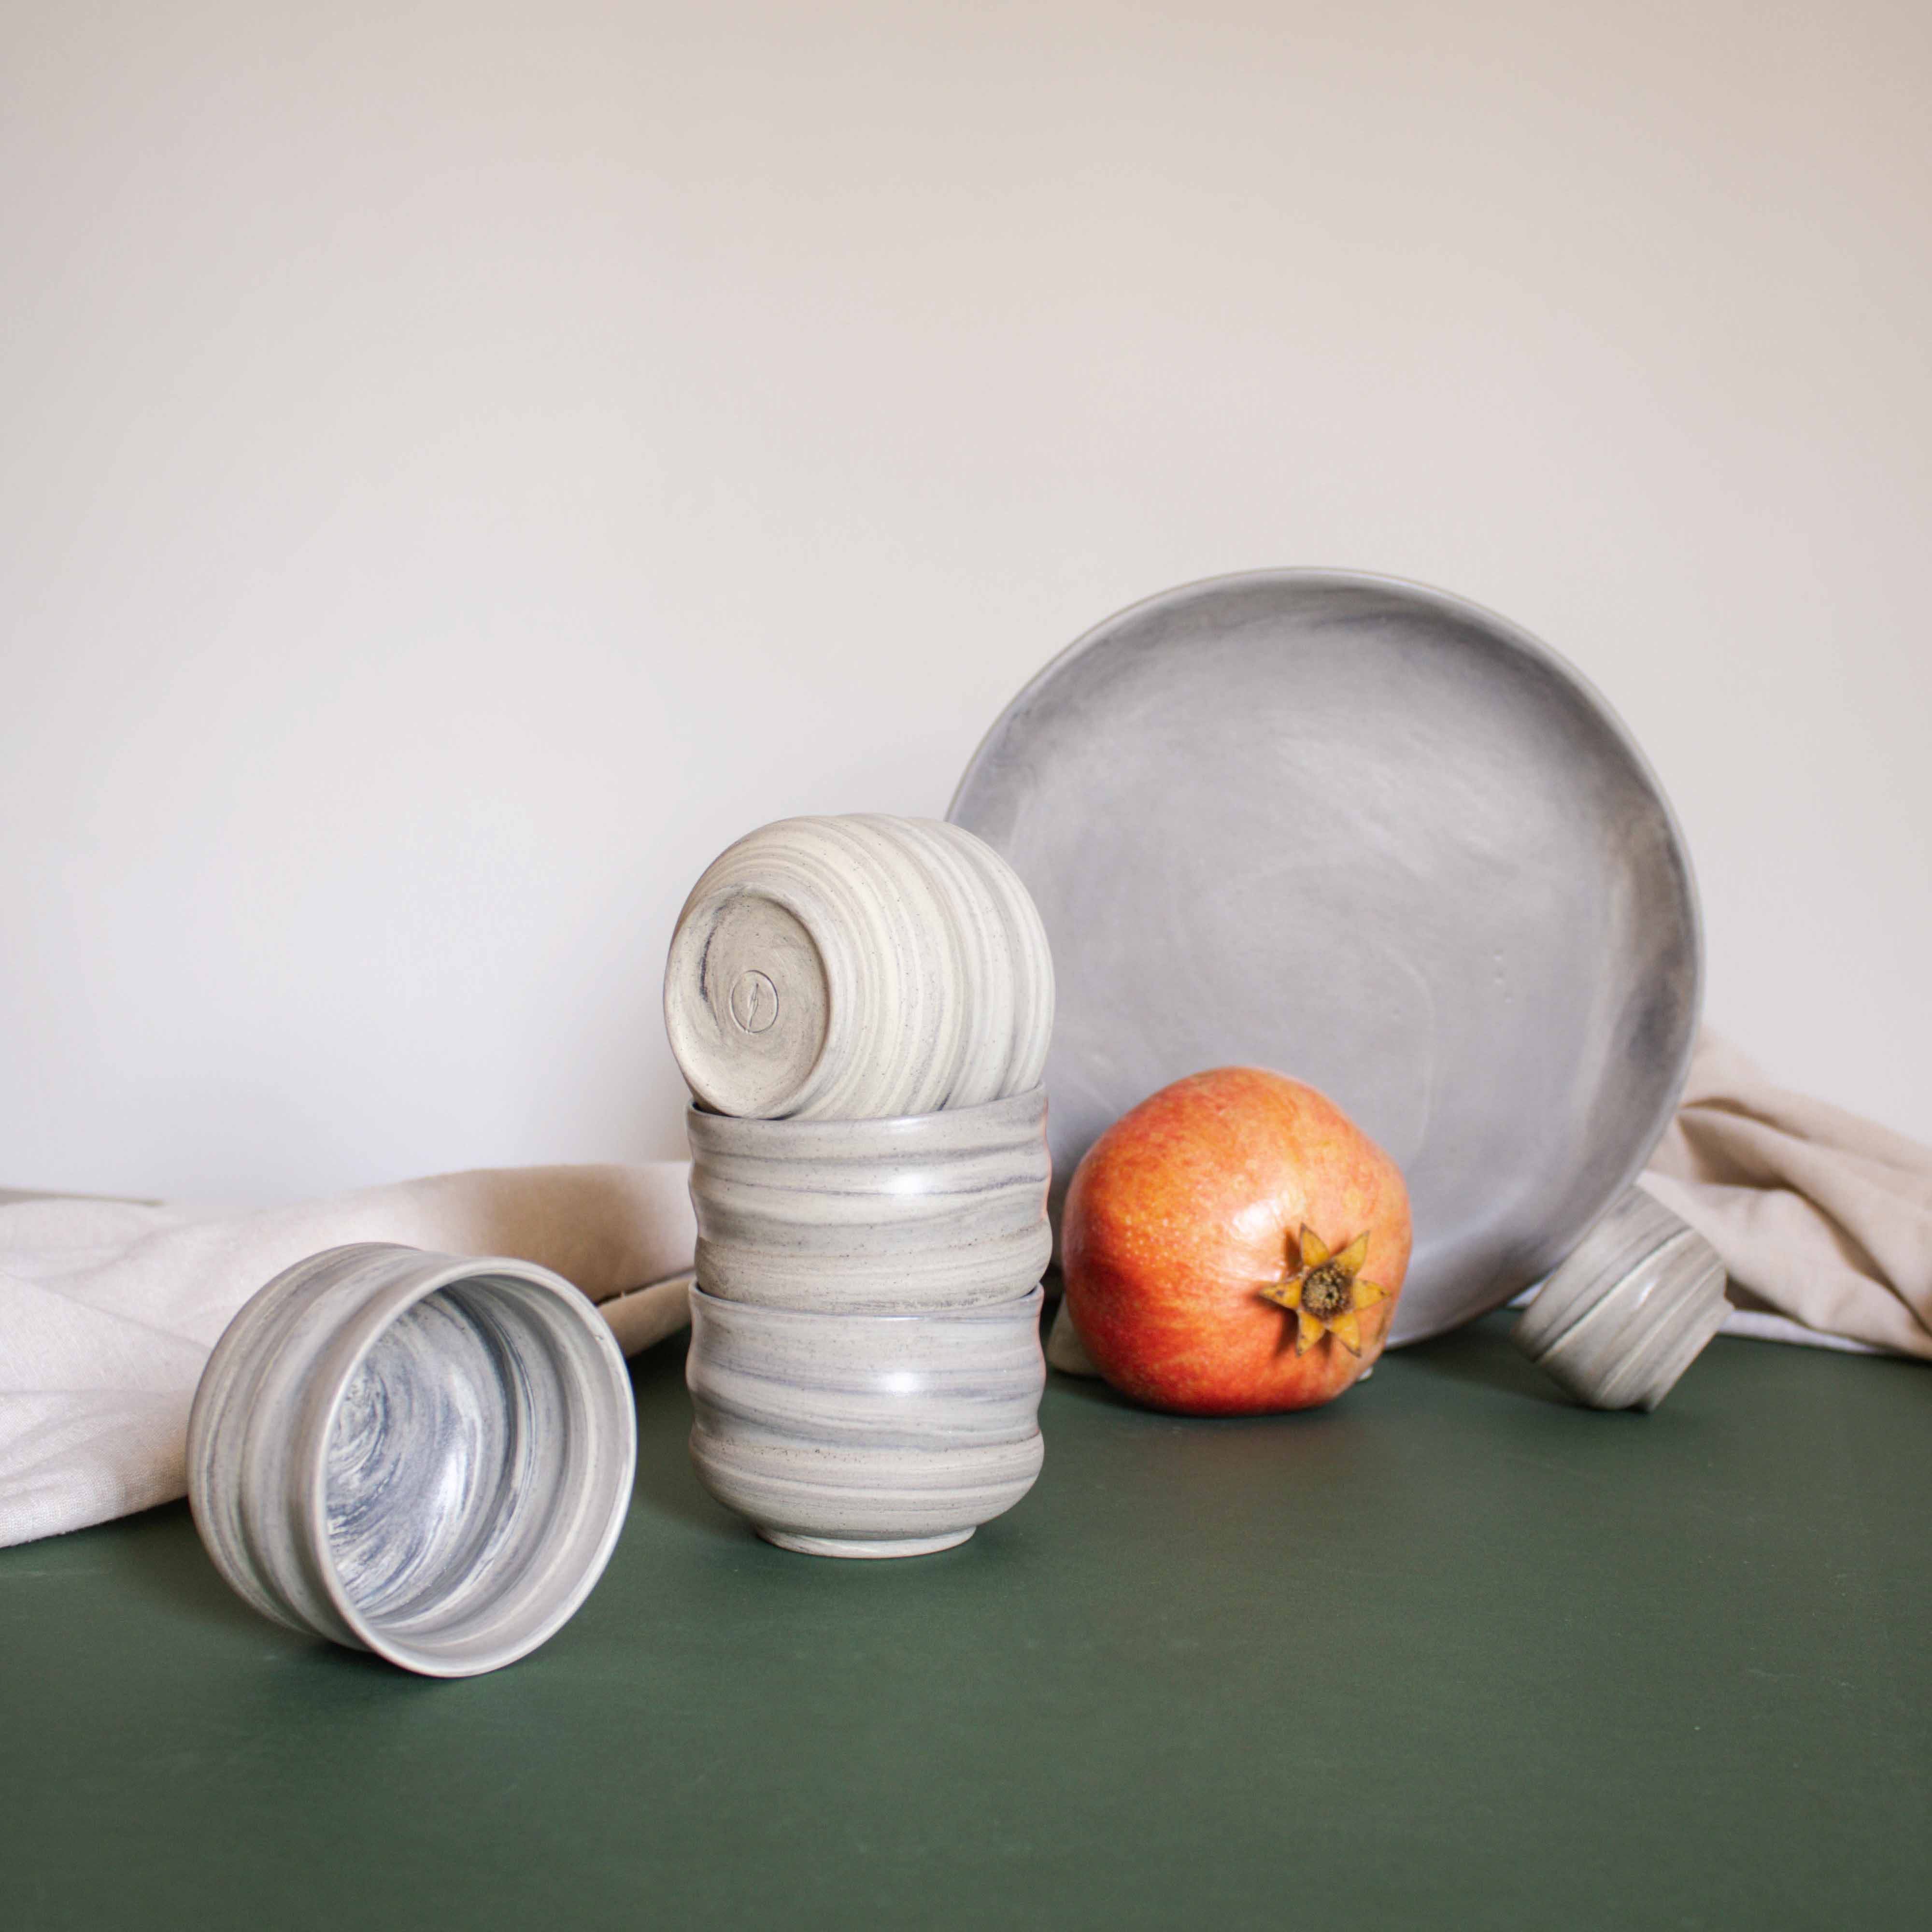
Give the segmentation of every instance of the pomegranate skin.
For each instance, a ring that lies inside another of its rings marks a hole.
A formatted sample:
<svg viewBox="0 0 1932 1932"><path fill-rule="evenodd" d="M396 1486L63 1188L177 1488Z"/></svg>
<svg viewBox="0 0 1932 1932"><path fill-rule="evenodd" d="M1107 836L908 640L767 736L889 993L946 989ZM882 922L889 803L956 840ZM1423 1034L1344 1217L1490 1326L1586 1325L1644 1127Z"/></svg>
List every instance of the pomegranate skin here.
<svg viewBox="0 0 1932 1932"><path fill-rule="evenodd" d="M1094 1364L1113 1388L1143 1405L1181 1414L1225 1417L1298 1409L1328 1402L1353 1383L1381 1353L1408 1262L1412 1235L1407 1190L1396 1164L1324 1096L1306 1084L1267 1070L1235 1066L1198 1073L1162 1089L1118 1120L1090 1148L1070 1185L1062 1221L1062 1266L1068 1306ZM1369 1243L1360 1276L1386 1293L1360 1312L1359 1356L1330 1334L1298 1354L1296 1316L1261 1294L1294 1271L1304 1225L1335 1251L1366 1233Z"/></svg>

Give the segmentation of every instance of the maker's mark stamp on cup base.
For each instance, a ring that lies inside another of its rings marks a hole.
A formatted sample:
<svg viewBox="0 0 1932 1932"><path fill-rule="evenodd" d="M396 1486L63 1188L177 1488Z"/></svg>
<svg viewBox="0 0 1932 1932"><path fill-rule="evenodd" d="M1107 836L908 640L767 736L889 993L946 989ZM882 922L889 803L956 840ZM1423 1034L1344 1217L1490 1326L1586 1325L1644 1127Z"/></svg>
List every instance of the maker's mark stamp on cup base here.
<svg viewBox="0 0 1932 1932"><path fill-rule="evenodd" d="M778 1014L778 998L775 984L767 975L755 968L747 968L740 974L731 988L728 1004L732 1019L742 1032L752 1035L761 1034L774 1025Z"/></svg>

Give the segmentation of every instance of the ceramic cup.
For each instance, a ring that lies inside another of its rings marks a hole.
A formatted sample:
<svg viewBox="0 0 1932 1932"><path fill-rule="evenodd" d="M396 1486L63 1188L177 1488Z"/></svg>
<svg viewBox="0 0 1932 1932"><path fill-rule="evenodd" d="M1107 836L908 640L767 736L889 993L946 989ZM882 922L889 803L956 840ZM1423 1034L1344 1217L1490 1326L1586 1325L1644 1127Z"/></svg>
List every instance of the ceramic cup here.
<svg viewBox="0 0 1932 1932"><path fill-rule="evenodd" d="M923 1554L955 1546L1018 1502L1036 1480L1044 1453L1036 1418L1046 1373L1038 1333L1040 1290L1001 1303L920 1315L827 1314L727 1301L694 1287L687 1378L695 1409L691 1453L704 1486L776 1544L812 1554L875 1558Z"/></svg>
<svg viewBox="0 0 1932 1932"><path fill-rule="evenodd" d="M1730 1312L1723 1261L1705 1238L1640 1187L1633 1186L1603 1216L1565 1262L1551 1275L1519 1319L1513 1338L1517 1347L1581 1402L1600 1408L1655 1408L1718 1330Z"/></svg>
<svg viewBox="0 0 1932 1932"><path fill-rule="evenodd" d="M1051 1254L1046 1201L1050 1172L1044 1089L966 1108L878 1120L742 1120L690 1108L691 1192L698 1222L697 1281L710 1294L727 1299L828 1312L915 1312L1012 1299L1038 1283Z"/></svg>
<svg viewBox="0 0 1932 1932"><path fill-rule="evenodd" d="M440 1678L472 1676L510 1664L542 1644L574 1613L603 1571L630 1499L635 1455L634 1412L626 1368L614 1340L590 1304L560 1276L520 1261L455 1258L389 1244L356 1244L313 1256L274 1278L242 1309L217 1344L196 1392L188 1430L189 1493L201 1538L226 1581L257 1610L293 1629L368 1650L412 1671Z"/></svg>
<svg viewBox="0 0 1932 1932"><path fill-rule="evenodd" d="M671 1047L692 1090L712 1112L741 1118L883 1118L969 1106L1039 1085L1053 1018L1052 957L1036 910L1011 868L972 834L938 821L856 815L794 818L764 826L730 847L702 874L681 913L667 962L664 1010Z"/></svg>

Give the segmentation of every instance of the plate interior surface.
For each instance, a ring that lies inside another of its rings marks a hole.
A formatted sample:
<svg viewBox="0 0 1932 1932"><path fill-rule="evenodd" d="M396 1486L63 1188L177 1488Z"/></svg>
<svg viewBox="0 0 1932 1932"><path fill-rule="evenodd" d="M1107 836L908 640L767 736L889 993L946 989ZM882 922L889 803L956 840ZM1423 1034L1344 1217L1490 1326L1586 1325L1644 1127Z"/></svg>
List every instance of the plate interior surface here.
<svg viewBox="0 0 1932 1932"><path fill-rule="evenodd" d="M1390 1340L1418 1340L1494 1307L1553 1268L1638 1172L1670 1115L1687 1067L1700 1003L1702 951L1694 886L1681 836L1656 780L1618 719L1576 673L1531 636L1483 609L1424 586L1349 573L1281 570L1212 580L1159 596L1106 622L1052 663L996 722L963 778L949 814L1004 854L1034 894L1053 947L1059 1006L1047 1071L1055 1216L1074 1166L1102 1129L1147 1095L1185 1074L1232 1063L1274 1066L1327 1092L1396 1160L1410 1186L1417 1244Z"/></svg>

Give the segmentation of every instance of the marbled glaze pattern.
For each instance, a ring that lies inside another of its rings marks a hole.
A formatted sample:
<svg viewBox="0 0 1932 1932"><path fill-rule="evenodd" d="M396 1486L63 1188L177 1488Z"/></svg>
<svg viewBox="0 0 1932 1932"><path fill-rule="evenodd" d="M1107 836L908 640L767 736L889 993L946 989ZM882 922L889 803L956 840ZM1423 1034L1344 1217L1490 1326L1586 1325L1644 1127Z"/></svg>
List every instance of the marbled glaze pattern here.
<svg viewBox="0 0 1932 1932"><path fill-rule="evenodd" d="M1163 592L1114 616L1069 647L1014 698L973 757L948 814L1001 853L1037 899L1054 947L1058 1018L1046 1072L1058 1196L1097 1135L1144 1097L1186 1074L1228 1064L1268 1066L1312 1084L1343 1108L1402 1168L1412 1202L1416 1246L1390 1337L1396 1346L1456 1326L1548 1274L1637 1174L1672 1114L1688 1069L1701 994L1700 922L1688 852L1654 774L1604 700L1547 646L1493 613L1427 586L1343 571L1285 570L1233 575Z"/></svg>
<svg viewBox="0 0 1932 1932"><path fill-rule="evenodd" d="M743 1120L690 1108L686 1121L693 1161L690 1189L698 1220L697 1281L710 1294L770 1306L838 1311L910 1312L1009 1300L1038 1283L1052 1249L1046 1202L1052 1168L1046 1141L1046 1094L1039 1089L971 1107L879 1120Z"/></svg>
<svg viewBox="0 0 1932 1932"><path fill-rule="evenodd" d="M238 1314L213 1352L191 1412L188 1448L190 1496L203 1543L226 1580L257 1610L292 1628L368 1650L422 1674L458 1677L497 1668L534 1649L568 1618L602 1573L628 1504L634 1456L634 1419L623 1358L591 1304L560 1276L518 1261L460 1259L387 1244L357 1244L314 1256L268 1282Z"/></svg>
<svg viewBox="0 0 1932 1932"><path fill-rule="evenodd" d="M1708 1241L1640 1187L1633 1187L1600 1219L1525 1310L1513 1334L1517 1347L1586 1405L1604 1408L1654 1409L1717 1331L1730 1312L1724 1263Z"/></svg>
<svg viewBox="0 0 1932 1932"><path fill-rule="evenodd" d="M727 1301L694 1288L687 1377L696 1414L690 1447L700 1480L722 1502L749 1518L767 1539L820 1554L890 1556L920 1553L958 1542L1019 1501L1037 1477L1044 1452L1036 1419L1046 1374L1038 1331L1040 1290L1000 1304L915 1316L817 1313Z"/></svg>
<svg viewBox="0 0 1932 1932"><path fill-rule="evenodd" d="M1009 866L970 833L940 822L861 814L780 820L738 840L706 869L682 909L667 961L664 1010L672 1051L695 1095L716 1113L754 1118L878 1118L974 1105L1038 1085L1053 1021L1052 964L1037 910Z"/></svg>

